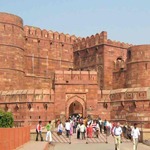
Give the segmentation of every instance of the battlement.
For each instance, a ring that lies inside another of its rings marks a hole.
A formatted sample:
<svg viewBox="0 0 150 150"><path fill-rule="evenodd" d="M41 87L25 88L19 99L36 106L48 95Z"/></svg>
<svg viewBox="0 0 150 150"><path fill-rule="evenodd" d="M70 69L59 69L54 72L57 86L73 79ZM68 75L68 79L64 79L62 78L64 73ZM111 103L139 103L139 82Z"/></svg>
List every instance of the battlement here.
<svg viewBox="0 0 150 150"><path fill-rule="evenodd" d="M66 83L69 84L69 83L74 84L79 84L77 83L82 82L82 84L87 84L89 80L90 85L91 84L97 84L97 72L95 71L74 71L70 70L72 71L55 71L55 82L57 83L61 83L59 82L66 84ZM72 81L74 82L71 82Z"/></svg>
<svg viewBox="0 0 150 150"><path fill-rule="evenodd" d="M125 49L130 47L131 46L133 45L131 44L130 44L122 42L117 41L113 41L109 39L107 39L107 32L105 31L100 32L102 33L98 33L94 35L91 35L89 38L89 36L85 38L77 38L74 44L74 51L76 51L88 48L102 44L110 45L112 46L125 48Z"/></svg>
<svg viewBox="0 0 150 150"><path fill-rule="evenodd" d="M138 88L129 88L119 89L113 90L111 91L110 96L111 101L119 101L123 100L125 101L132 100L130 101L140 100L144 100L142 99L147 100L149 100L150 98L150 93L149 95L150 89L150 87L142 87Z"/></svg>
<svg viewBox="0 0 150 150"><path fill-rule="evenodd" d="M74 50L76 51L84 49L97 45L107 42L107 32L104 31L99 34L98 33L95 35L91 35L89 38L89 36L85 38L77 38L74 44Z"/></svg>
<svg viewBox="0 0 150 150"><path fill-rule="evenodd" d="M37 27L28 26L24 26L24 28L25 36L28 37L38 38L41 39L41 38L43 39L47 39L51 41L55 41L60 42L69 43L73 44L76 39L76 36L75 35L71 35L62 33L54 32L50 30L48 31L44 29L43 30Z"/></svg>
<svg viewBox="0 0 150 150"><path fill-rule="evenodd" d="M107 42L108 45L116 46L117 47L121 47L126 49L134 45L126 43L118 41L113 40L115 41L108 39Z"/></svg>

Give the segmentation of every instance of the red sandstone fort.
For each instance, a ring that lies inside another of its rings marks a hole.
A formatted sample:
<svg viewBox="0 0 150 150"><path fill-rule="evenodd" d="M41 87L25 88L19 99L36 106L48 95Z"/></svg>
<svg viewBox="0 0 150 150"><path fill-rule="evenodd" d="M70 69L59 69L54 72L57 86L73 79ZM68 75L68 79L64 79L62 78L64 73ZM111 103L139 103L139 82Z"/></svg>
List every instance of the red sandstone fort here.
<svg viewBox="0 0 150 150"><path fill-rule="evenodd" d="M103 119L107 119L113 121L143 122L146 127L150 127L150 45L134 45L113 41L107 38L107 32L102 32L85 38L81 38L67 34L44 30L36 27L23 25L23 20L19 17L15 15L4 13L0 13L0 108L6 111L13 112L15 122L22 125L26 124L34 126L40 119L44 122L57 118L68 118L68 116L75 113L79 113L84 117L90 115L94 117L100 116Z"/></svg>

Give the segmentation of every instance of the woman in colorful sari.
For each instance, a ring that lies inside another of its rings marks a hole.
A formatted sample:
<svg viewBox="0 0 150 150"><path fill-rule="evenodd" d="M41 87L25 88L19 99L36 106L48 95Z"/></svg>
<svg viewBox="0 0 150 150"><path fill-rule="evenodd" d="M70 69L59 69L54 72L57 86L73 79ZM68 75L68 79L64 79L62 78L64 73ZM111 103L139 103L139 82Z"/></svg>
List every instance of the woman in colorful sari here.
<svg viewBox="0 0 150 150"><path fill-rule="evenodd" d="M73 133L73 122L71 120L70 127L70 135L74 134Z"/></svg>
<svg viewBox="0 0 150 150"><path fill-rule="evenodd" d="M87 127L87 136L88 138L92 138L93 134L93 128L91 122Z"/></svg>

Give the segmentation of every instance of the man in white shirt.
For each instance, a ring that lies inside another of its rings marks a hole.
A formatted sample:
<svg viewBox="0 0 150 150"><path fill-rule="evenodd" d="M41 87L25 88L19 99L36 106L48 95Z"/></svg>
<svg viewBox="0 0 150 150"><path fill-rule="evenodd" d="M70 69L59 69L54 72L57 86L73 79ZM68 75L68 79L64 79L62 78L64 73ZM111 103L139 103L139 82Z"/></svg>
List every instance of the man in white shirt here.
<svg viewBox="0 0 150 150"><path fill-rule="evenodd" d="M138 128L137 129L137 125L138 124L134 123L134 127L132 129L131 134L133 141L133 150L137 150L138 141L139 135L140 137L140 132Z"/></svg>
<svg viewBox="0 0 150 150"><path fill-rule="evenodd" d="M69 137L70 133L70 127L71 129L70 121L68 119L65 124L66 136Z"/></svg>
<svg viewBox="0 0 150 150"><path fill-rule="evenodd" d="M112 132L113 137L114 135L115 146L115 150L120 150L120 146L122 133L122 128L120 127L120 123L118 122L116 126L116 128L115 126Z"/></svg>
<svg viewBox="0 0 150 150"><path fill-rule="evenodd" d="M85 137L86 127L85 126L82 122L80 126L80 131L82 139L82 140L86 138Z"/></svg>

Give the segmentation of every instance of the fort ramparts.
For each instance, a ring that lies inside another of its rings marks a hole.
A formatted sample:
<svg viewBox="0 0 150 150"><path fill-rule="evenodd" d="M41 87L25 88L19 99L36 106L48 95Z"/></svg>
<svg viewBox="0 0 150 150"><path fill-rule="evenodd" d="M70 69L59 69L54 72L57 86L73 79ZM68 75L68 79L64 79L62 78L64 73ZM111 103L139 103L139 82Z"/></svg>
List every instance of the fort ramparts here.
<svg viewBox="0 0 150 150"><path fill-rule="evenodd" d="M72 114L78 113L85 117L89 115L93 117L97 117L99 116L103 119L107 119L113 121L123 121L143 123L145 127L150 127L150 80L149 76L150 72L150 45L134 45L121 42L113 41L107 38L107 32L104 31L91 36L90 37L82 38L67 34L44 30L36 27L24 25L22 19L18 16L6 13L0 13L0 96L0 108L13 113L16 124L23 125L27 124L30 125L35 126L39 120L46 122L55 118L66 119Z"/></svg>

